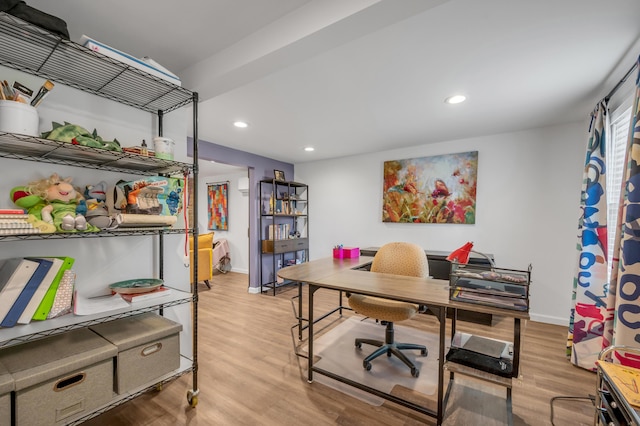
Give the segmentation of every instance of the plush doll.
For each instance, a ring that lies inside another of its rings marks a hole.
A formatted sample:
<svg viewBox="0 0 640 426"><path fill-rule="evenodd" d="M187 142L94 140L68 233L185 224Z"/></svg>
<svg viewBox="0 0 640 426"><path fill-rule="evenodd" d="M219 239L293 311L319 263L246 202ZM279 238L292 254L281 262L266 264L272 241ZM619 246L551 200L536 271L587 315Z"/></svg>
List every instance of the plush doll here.
<svg viewBox="0 0 640 426"><path fill-rule="evenodd" d="M109 215L106 203L106 198L107 186L106 182L102 181L93 185L87 185L85 189L84 196L86 199L87 212L84 214L90 224L102 229L112 229L115 225L114 220Z"/></svg>
<svg viewBox="0 0 640 426"><path fill-rule="evenodd" d="M56 173L49 177L29 183L27 186L14 188L11 192L12 199L17 206L24 208L38 219L55 226L57 232L96 232L100 230L87 222L82 212L86 212L86 204L81 194L71 184L71 178L61 179Z"/></svg>

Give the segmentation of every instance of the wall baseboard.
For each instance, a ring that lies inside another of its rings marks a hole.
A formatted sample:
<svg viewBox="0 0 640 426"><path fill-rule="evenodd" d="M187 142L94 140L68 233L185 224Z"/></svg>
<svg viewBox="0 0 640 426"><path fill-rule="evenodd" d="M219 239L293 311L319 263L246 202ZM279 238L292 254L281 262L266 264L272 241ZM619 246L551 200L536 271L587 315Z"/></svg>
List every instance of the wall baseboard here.
<svg viewBox="0 0 640 426"><path fill-rule="evenodd" d="M554 317L556 316L540 315L532 313L530 315L530 319L533 321L550 324L564 326L569 326L569 320L568 315L566 318Z"/></svg>

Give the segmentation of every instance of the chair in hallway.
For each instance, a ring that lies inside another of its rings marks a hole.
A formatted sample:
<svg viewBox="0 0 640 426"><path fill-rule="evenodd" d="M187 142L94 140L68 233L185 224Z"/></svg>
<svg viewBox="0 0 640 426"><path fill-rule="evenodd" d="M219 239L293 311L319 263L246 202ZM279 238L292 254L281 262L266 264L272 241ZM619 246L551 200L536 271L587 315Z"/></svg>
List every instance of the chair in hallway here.
<svg viewBox="0 0 640 426"><path fill-rule="evenodd" d="M197 282L204 282L208 288L212 288L209 281L212 279L213 271L213 240L214 232L203 234L198 234L198 271ZM190 277L193 277L194 249L193 237L192 234L189 238L190 262Z"/></svg>

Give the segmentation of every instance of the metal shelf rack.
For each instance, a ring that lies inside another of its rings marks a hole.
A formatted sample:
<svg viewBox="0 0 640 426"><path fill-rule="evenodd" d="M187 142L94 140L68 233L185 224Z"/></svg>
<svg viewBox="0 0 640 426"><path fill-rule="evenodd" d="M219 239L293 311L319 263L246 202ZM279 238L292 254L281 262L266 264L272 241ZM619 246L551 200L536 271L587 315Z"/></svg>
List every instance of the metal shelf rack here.
<svg viewBox="0 0 640 426"><path fill-rule="evenodd" d="M0 65L8 67L154 114L158 115L158 135L162 136L162 117L167 113L188 105L193 108L193 160L191 164L120 152L115 152L33 137L0 132L0 158L34 161L73 166L113 172L135 173L141 175L161 175L190 174L193 179L193 223L197 223L198 166L198 94L149 74L72 42L6 13L0 11ZM45 325L15 327L16 335L6 329L0 330L0 348L58 333L149 311L186 303L192 303L192 333L193 357L172 376L159 378L157 383L128 396L114 399L112 403L77 421L93 417L187 372L192 372L193 388L187 394L188 403L195 408L198 399L197 332L198 307L197 284L197 257L193 262L190 292L178 292L167 301L157 302L92 317L73 317L44 321ZM38 234L2 236L1 241L153 235L159 237L160 277L162 277L164 234L182 233L186 230L162 229L136 229L77 234ZM194 248L197 252L197 227L188 231L194 235Z"/></svg>

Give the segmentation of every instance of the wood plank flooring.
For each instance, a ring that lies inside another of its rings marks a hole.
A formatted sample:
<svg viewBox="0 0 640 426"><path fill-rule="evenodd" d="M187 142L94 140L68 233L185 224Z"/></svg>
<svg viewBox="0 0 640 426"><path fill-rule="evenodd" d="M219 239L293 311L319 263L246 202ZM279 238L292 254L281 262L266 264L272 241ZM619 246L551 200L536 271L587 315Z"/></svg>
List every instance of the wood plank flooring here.
<svg viewBox="0 0 640 426"><path fill-rule="evenodd" d="M298 292L292 287L273 296L249 294L247 275L231 273L214 276L211 291L201 284L198 316L199 355L198 385L200 392L197 406L191 409L185 396L192 387L192 375L188 374L164 386L163 390L150 392L89 421L85 425L135 426L218 425L319 425L370 426L381 425L398 426L433 425L435 420L387 401L381 406L373 406L316 382L312 384L307 383L304 368L306 360L295 355L290 326L295 322L290 298ZM550 425L550 399L557 396L586 397L595 393L595 374L573 366L565 358L566 327L528 322L524 330L520 378L514 381L513 392L514 425ZM445 425L506 425L505 402L506 388L458 376L448 404ZM592 425L594 409L590 400L560 399L554 403L554 424L558 426ZM459 322L458 330L484 334L509 341L513 328L511 320L500 319L491 327ZM316 297L318 315L336 304L339 296L334 292L319 290ZM421 315L403 324L436 333L437 319L428 315ZM322 323L328 324L337 319L337 314Z"/></svg>

